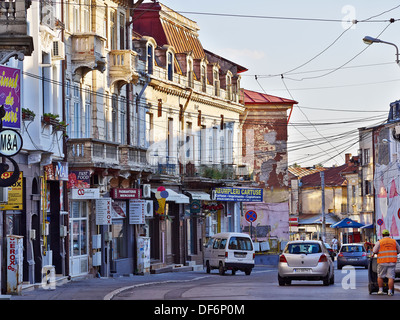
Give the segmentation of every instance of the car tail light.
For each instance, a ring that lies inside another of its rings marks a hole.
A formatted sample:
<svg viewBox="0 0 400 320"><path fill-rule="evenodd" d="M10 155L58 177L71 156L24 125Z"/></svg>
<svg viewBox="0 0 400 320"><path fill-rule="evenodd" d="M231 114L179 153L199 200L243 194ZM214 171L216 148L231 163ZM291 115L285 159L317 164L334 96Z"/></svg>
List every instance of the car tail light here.
<svg viewBox="0 0 400 320"><path fill-rule="evenodd" d="M255 259L255 253L253 253L253 259Z"/></svg>
<svg viewBox="0 0 400 320"><path fill-rule="evenodd" d="M318 262L327 262L327 256L324 254L323 253L320 257Z"/></svg>
<svg viewBox="0 0 400 320"><path fill-rule="evenodd" d="M282 254L279 259L279 262L282 262L287 263L286 257Z"/></svg>
<svg viewBox="0 0 400 320"><path fill-rule="evenodd" d="M339 255L339 257L343 257L343 253L339 253L338 257Z"/></svg>
<svg viewBox="0 0 400 320"><path fill-rule="evenodd" d="M228 258L228 252L226 250L225 254L225 258Z"/></svg>
<svg viewBox="0 0 400 320"><path fill-rule="evenodd" d="M367 256L367 254L368 253L364 252L362 254L363 257Z"/></svg>

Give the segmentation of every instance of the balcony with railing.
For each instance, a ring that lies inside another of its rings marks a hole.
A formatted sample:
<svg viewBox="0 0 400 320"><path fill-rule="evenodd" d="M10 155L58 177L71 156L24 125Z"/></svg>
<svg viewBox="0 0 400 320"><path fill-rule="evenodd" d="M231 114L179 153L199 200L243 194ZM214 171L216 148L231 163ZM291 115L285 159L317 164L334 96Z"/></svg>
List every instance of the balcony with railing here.
<svg viewBox="0 0 400 320"><path fill-rule="evenodd" d="M137 63L138 59L137 57L137 53L131 50L112 50L109 54L109 68L110 82L111 84L119 81L123 84L132 82L136 82L139 76L137 69Z"/></svg>
<svg viewBox="0 0 400 320"><path fill-rule="evenodd" d="M239 103L239 95L236 91L236 86L230 85L226 89L220 88L219 82L218 80L216 86L208 84L207 85L205 80L195 80L193 76L193 72L189 72L188 76L175 73L174 72L171 83L172 82L181 86L184 88L193 88L194 91L218 98L228 100L234 103ZM161 67L155 66L153 72L153 78L159 80L165 81L169 81L168 76L167 69Z"/></svg>
<svg viewBox="0 0 400 320"><path fill-rule="evenodd" d="M105 48L105 38L97 34L93 33L74 33L72 36L72 55L71 59L74 66L74 71L80 68L85 68L91 70L97 70L101 72L105 70L106 65Z"/></svg>
<svg viewBox="0 0 400 320"><path fill-rule="evenodd" d="M34 48L33 45L33 38L27 34L28 30L27 23L27 10L30 6L31 1L19 0L0 0L0 64L6 63L10 57L15 56L22 60L24 56L30 56Z"/></svg>

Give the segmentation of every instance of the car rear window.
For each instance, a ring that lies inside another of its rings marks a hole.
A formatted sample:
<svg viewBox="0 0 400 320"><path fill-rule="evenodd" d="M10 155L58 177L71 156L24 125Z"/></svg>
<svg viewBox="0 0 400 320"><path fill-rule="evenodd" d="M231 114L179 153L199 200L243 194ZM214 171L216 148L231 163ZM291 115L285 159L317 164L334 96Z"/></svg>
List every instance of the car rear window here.
<svg viewBox="0 0 400 320"><path fill-rule="evenodd" d="M364 252L365 250L363 246L359 245L355 246L357 245L347 245L349 246L345 245L347 246L342 246L341 251L342 252L349 252L347 253L356 252Z"/></svg>
<svg viewBox="0 0 400 320"><path fill-rule="evenodd" d="M306 243L296 243L288 244L285 249L284 251L285 253L296 254L305 254L318 253L322 252L320 245L317 243L310 243L304 242Z"/></svg>
<svg viewBox="0 0 400 320"><path fill-rule="evenodd" d="M231 237L229 241L228 249L237 250L244 250L249 251L253 250L253 248L252 243L250 239L245 237Z"/></svg>

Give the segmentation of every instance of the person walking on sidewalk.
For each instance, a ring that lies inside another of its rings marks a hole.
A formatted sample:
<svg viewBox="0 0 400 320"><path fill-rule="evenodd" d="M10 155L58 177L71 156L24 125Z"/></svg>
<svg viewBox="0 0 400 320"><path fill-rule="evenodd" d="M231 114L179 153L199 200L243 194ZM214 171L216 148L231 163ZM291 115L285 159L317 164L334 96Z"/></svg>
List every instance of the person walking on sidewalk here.
<svg viewBox="0 0 400 320"><path fill-rule="evenodd" d="M382 233L383 238L376 243L373 249L373 253L378 255L377 260L378 285L379 289L378 294L383 294L384 277L388 278L388 295L393 295L394 291L395 268L397 260L397 254L400 253L400 247L396 240L389 237L390 235L389 231L385 229Z"/></svg>

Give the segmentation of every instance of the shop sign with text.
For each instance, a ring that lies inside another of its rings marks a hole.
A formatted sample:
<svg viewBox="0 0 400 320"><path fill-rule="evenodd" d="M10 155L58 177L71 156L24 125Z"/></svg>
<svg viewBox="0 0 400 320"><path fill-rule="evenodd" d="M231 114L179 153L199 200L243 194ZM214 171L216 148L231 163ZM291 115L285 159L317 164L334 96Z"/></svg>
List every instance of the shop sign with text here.
<svg viewBox="0 0 400 320"><path fill-rule="evenodd" d="M220 201L227 201L248 202L263 202L263 188L247 188L225 187L221 188L215 188L215 200Z"/></svg>

